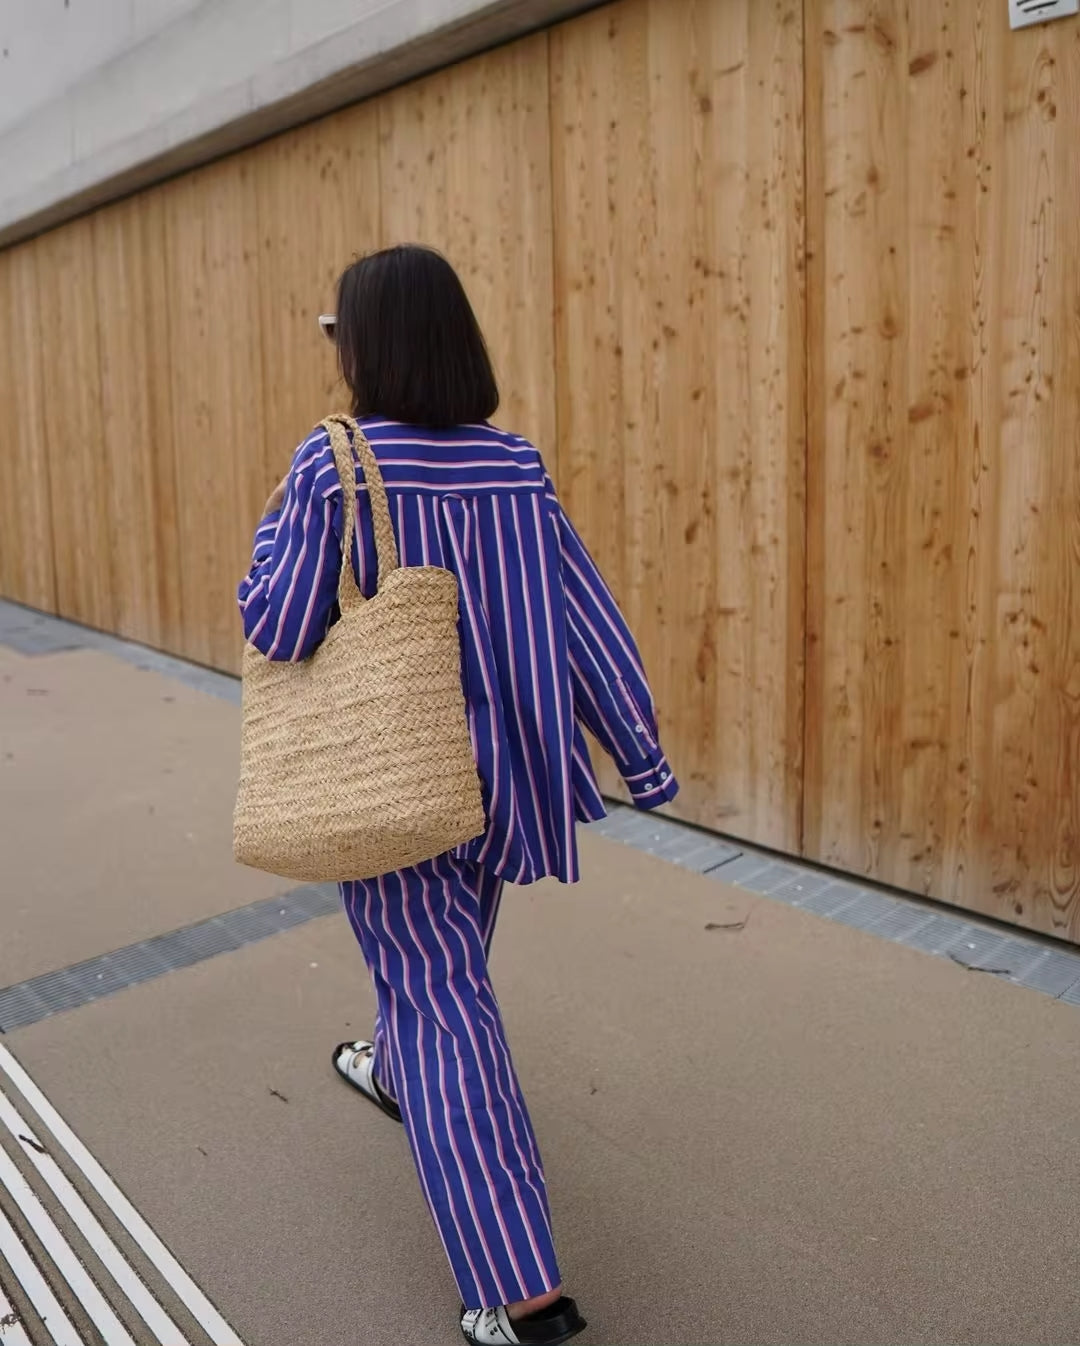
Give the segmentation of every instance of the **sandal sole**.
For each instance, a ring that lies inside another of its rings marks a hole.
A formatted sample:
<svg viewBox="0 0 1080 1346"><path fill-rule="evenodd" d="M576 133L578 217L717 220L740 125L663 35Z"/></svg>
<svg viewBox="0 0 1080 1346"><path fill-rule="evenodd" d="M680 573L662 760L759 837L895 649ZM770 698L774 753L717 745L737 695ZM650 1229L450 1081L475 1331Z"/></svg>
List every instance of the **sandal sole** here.
<svg viewBox="0 0 1080 1346"><path fill-rule="evenodd" d="M588 1325L586 1321L582 1320L578 1324L563 1334L545 1340L544 1346L562 1346L586 1329ZM477 1346L475 1339L468 1334L462 1326L461 1331L464 1340L471 1346Z"/></svg>
<svg viewBox="0 0 1080 1346"><path fill-rule="evenodd" d="M399 1124L403 1124L403 1120L399 1112L390 1110L378 1097L371 1094L354 1080L338 1064L338 1058L342 1051L351 1049L352 1043L342 1043L335 1048L332 1054L331 1061L335 1074L374 1106L383 1114Z"/></svg>
<svg viewBox="0 0 1080 1346"><path fill-rule="evenodd" d="M556 1337L550 1338L544 1344L544 1346L562 1346L587 1328L587 1324L583 1323L582 1325ZM464 1329L461 1329L463 1338L470 1346L476 1346L475 1339L467 1334Z"/></svg>

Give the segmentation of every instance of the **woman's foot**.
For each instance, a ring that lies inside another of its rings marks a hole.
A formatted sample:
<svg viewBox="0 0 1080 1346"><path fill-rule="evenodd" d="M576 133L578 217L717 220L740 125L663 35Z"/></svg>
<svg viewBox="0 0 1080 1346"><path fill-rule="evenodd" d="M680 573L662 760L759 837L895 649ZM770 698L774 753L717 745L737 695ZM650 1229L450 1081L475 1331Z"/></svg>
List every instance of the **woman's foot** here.
<svg viewBox="0 0 1080 1346"><path fill-rule="evenodd" d="M361 1040L338 1044L332 1055L332 1063L336 1072L349 1084L360 1092L388 1116L400 1123L402 1119L401 1111L396 1102L382 1089L374 1075L374 1045L370 1042Z"/></svg>
<svg viewBox="0 0 1080 1346"><path fill-rule="evenodd" d="M475 1346L559 1346L581 1332L587 1324L578 1311L575 1301L567 1296L560 1296L545 1307L522 1317L512 1318L506 1307L484 1309L462 1310L461 1329L465 1340Z"/></svg>
<svg viewBox="0 0 1080 1346"><path fill-rule="evenodd" d="M527 1300L514 1303L505 1306L509 1317L512 1322L520 1319L529 1317L549 1308L563 1298L562 1285L542 1295Z"/></svg>

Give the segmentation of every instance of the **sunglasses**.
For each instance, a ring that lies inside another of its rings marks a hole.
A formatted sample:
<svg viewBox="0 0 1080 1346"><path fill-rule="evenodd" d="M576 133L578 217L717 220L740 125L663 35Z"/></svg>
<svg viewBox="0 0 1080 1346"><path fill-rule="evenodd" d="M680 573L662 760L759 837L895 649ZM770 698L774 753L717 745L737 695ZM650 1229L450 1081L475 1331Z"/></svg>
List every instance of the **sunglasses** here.
<svg viewBox="0 0 1080 1346"><path fill-rule="evenodd" d="M332 343L336 341L336 315L332 314L323 314L318 316L318 324L323 335Z"/></svg>

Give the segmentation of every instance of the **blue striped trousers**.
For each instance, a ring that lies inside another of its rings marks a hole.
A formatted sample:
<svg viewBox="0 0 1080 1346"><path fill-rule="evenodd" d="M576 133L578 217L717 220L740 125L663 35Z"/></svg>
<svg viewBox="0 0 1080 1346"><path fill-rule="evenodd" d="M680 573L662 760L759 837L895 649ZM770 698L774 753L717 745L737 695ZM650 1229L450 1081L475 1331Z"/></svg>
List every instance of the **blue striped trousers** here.
<svg viewBox="0 0 1080 1346"><path fill-rule="evenodd" d="M376 1074L379 1084L399 1104L423 1190L467 1309L492 1307L540 1296L560 1283L544 1177L537 1145L513 1067L486 961L504 882L479 865L445 855L415 867L341 886L345 908L372 974L377 997Z"/></svg>

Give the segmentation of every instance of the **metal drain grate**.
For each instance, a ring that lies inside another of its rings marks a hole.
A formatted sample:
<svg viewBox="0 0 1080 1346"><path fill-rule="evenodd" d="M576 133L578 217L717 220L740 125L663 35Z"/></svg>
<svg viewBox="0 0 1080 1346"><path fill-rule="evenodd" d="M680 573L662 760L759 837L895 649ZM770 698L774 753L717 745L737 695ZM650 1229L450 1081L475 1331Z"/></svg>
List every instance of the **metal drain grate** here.
<svg viewBox="0 0 1080 1346"><path fill-rule="evenodd" d="M340 909L338 890L333 884L302 887L280 897L262 900L209 919L34 978L0 990L0 1033L24 1027L63 1011L78 1008L113 993L269 937Z"/></svg>

